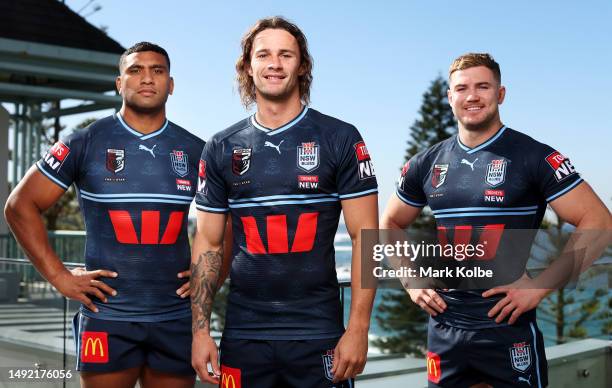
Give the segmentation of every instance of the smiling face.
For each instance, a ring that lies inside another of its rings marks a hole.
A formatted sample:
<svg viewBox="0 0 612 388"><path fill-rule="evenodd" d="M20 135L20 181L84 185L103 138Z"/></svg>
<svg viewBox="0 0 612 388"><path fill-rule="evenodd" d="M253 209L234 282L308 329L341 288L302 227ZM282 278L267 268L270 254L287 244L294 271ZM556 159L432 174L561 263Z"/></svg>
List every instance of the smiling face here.
<svg viewBox="0 0 612 388"><path fill-rule="evenodd" d="M488 68L484 66L477 66L455 71L451 74L449 82L448 99L454 114L460 126L469 131L482 131L490 129L500 123L499 110L499 105L502 104L505 96L505 89L495 77L494 73Z"/></svg>
<svg viewBox="0 0 612 388"><path fill-rule="evenodd" d="M131 54L127 56L122 64L121 73L116 80L116 86L119 93L123 98L124 106L136 112L145 113L157 112L164 109L168 96L173 92L173 80L170 76L167 61L163 55L152 51L144 51Z"/></svg>
<svg viewBox="0 0 612 388"><path fill-rule="evenodd" d="M251 51L250 64L248 68L248 73L253 79L256 91L256 100L264 99L272 101L286 101L294 98L299 100L299 78L303 73L300 64L300 52L297 40L288 31L281 29L265 29L257 34L253 41L253 47Z"/></svg>

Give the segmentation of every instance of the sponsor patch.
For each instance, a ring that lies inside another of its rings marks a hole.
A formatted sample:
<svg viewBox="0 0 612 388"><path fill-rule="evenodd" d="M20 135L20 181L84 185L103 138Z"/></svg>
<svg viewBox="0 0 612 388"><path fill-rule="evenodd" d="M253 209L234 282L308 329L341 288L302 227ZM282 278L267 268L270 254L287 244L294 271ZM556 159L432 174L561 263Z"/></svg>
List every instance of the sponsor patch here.
<svg viewBox="0 0 612 388"><path fill-rule="evenodd" d="M182 178L188 174L188 155L184 151L178 150L173 150L170 154L171 163L173 171Z"/></svg>
<svg viewBox="0 0 612 388"><path fill-rule="evenodd" d="M558 152L556 151L546 157L547 162L553 170L555 178L559 182L572 175L577 172L571 163L570 160Z"/></svg>
<svg viewBox="0 0 612 388"><path fill-rule="evenodd" d="M241 370L237 368L233 368L226 366L222 364L221 369L220 388L241 388Z"/></svg>
<svg viewBox="0 0 612 388"><path fill-rule="evenodd" d="M438 188L442 186L445 182L447 176L449 165L450 164L435 164L433 168L432 174L431 183L434 188Z"/></svg>
<svg viewBox="0 0 612 388"><path fill-rule="evenodd" d="M319 146L314 142L303 142L302 145L297 147L297 167L306 172L310 172L318 168L320 164L320 155Z"/></svg>
<svg viewBox="0 0 612 388"><path fill-rule="evenodd" d="M106 154L106 168L115 174L125 169L125 149L107 149Z"/></svg>
<svg viewBox="0 0 612 388"><path fill-rule="evenodd" d="M359 179L363 180L369 178L375 177L375 172L373 164L366 146L364 141L360 141L354 145L356 156L358 163L358 171Z"/></svg>
<svg viewBox="0 0 612 388"><path fill-rule="evenodd" d="M250 168L251 164L252 148L242 148L238 149L234 149L232 156L232 172L236 175L240 176L245 174Z"/></svg>
<svg viewBox="0 0 612 388"><path fill-rule="evenodd" d="M322 356L322 360L323 364L324 374L327 379L331 381L333 380L333 375L331 371L332 371L334 355L334 351L335 350L331 349L325 352Z"/></svg>
<svg viewBox="0 0 612 388"><path fill-rule="evenodd" d="M484 193L484 201L487 202L502 203L504 200L505 195L505 191L504 190L500 190L486 189Z"/></svg>
<svg viewBox="0 0 612 388"><path fill-rule="evenodd" d="M442 374L441 367L440 357L438 354L428 351L426 360L427 364L427 372L428 380L436 384L439 383Z"/></svg>
<svg viewBox="0 0 612 388"><path fill-rule="evenodd" d="M487 184L493 187L501 185L505 180L507 161L504 159L494 159L487 165L487 169L486 176L485 180Z"/></svg>
<svg viewBox="0 0 612 388"><path fill-rule="evenodd" d="M81 348L80 350L81 362L88 363L107 363L109 359L108 338L108 334L105 332L99 332L83 331L81 337Z"/></svg>
<svg viewBox="0 0 612 388"><path fill-rule="evenodd" d="M64 161L70 152L70 150L62 141L58 141L51 147L44 157L45 162L51 169L55 171L59 171Z"/></svg>
<svg viewBox="0 0 612 388"><path fill-rule="evenodd" d="M197 192L201 193L202 194L206 194L206 161L202 160L199 161L198 173L198 177Z"/></svg>
<svg viewBox="0 0 612 388"><path fill-rule="evenodd" d="M187 192L191 191L191 181L184 179L179 179L177 178L176 180L177 190L182 191L187 191Z"/></svg>
<svg viewBox="0 0 612 388"><path fill-rule="evenodd" d="M516 343L509 349L512 368L520 372L524 372L530 367L531 363L530 345L524 341L520 343Z"/></svg>
<svg viewBox="0 0 612 388"><path fill-rule="evenodd" d="M318 188L319 180L319 176L317 175L298 175L298 188L303 189L316 189Z"/></svg>

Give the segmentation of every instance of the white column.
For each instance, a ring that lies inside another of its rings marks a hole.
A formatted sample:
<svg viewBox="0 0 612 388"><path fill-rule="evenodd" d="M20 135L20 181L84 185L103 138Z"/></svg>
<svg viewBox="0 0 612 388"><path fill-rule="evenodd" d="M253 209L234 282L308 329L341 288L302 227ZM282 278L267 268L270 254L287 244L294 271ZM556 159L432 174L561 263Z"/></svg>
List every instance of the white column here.
<svg viewBox="0 0 612 388"><path fill-rule="evenodd" d="M0 103L0 202L3 211L8 195L8 145L9 113ZM3 215L0 219L0 234L4 234L8 233L8 228Z"/></svg>

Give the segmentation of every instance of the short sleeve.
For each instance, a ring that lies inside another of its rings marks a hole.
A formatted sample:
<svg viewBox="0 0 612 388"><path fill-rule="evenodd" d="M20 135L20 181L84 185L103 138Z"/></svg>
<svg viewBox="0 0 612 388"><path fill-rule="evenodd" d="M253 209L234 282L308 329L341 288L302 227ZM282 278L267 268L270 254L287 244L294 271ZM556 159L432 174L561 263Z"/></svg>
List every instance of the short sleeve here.
<svg viewBox="0 0 612 388"><path fill-rule="evenodd" d="M568 192L579 184L583 180L570 161L567 157L547 145L543 145L539 153L538 169L537 170L536 183L547 202L550 202Z"/></svg>
<svg viewBox="0 0 612 388"><path fill-rule="evenodd" d="M419 174L420 169L418 156L414 156L404 164L399 177L396 192L398 198L407 204L416 207L424 207L427 203L425 194L423 190L422 183Z"/></svg>
<svg viewBox="0 0 612 388"><path fill-rule="evenodd" d="M350 129L342 132L337 140L337 150L339 157L338 168L336 172L336 177L337 187L340 199L350 199L377 193L378 187L373 164L365 143L357 129L352 126Z"/></svg>
<svg viewBox="0 0 612 388"><path fill-rule="evenodd" d="M74 132L52 145L40 160L36 164L40 172L56 184L67 190L72 183L78 179L78 167L81 153L84 152L84 136L83 132Z"/></svg>
<svg viewBox="0 0 612 388"><path fill-rule="evenodd" d="M222 155L218 153L217 141L211 140L204 145L198 168L198 182L196 196L196 207L198 210L217 213L224 213L229 211L226 186L223 177L221 163L218 162L222 159Z"/></svg>

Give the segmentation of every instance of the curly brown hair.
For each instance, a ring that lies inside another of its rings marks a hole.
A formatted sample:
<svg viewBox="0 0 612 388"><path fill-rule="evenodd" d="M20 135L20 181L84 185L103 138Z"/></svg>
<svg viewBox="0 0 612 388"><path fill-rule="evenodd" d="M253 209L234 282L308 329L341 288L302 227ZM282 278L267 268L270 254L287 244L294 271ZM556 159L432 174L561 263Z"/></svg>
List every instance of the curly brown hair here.
<svg viewBox="0 0 612 388"><path fill-rule="evenodd" d="M250 65L251 53L253 46L253 41L257 34L266 29L281 29L290 33L296 40L298 44L300 52L300 70L304 73L298 78L299 82L300 100L307 105L310 101L310 90L312 82L312 75L313 61L308 50L307 40L305 36L298 26L284 18L279 16L275 16L258 20L247 32L243 37L241 41L242 52L236 63L237 78L236 78L242 103L247 108L252 104L256 102L256 91L252 76L248 75L248 69Z"/></svg>

